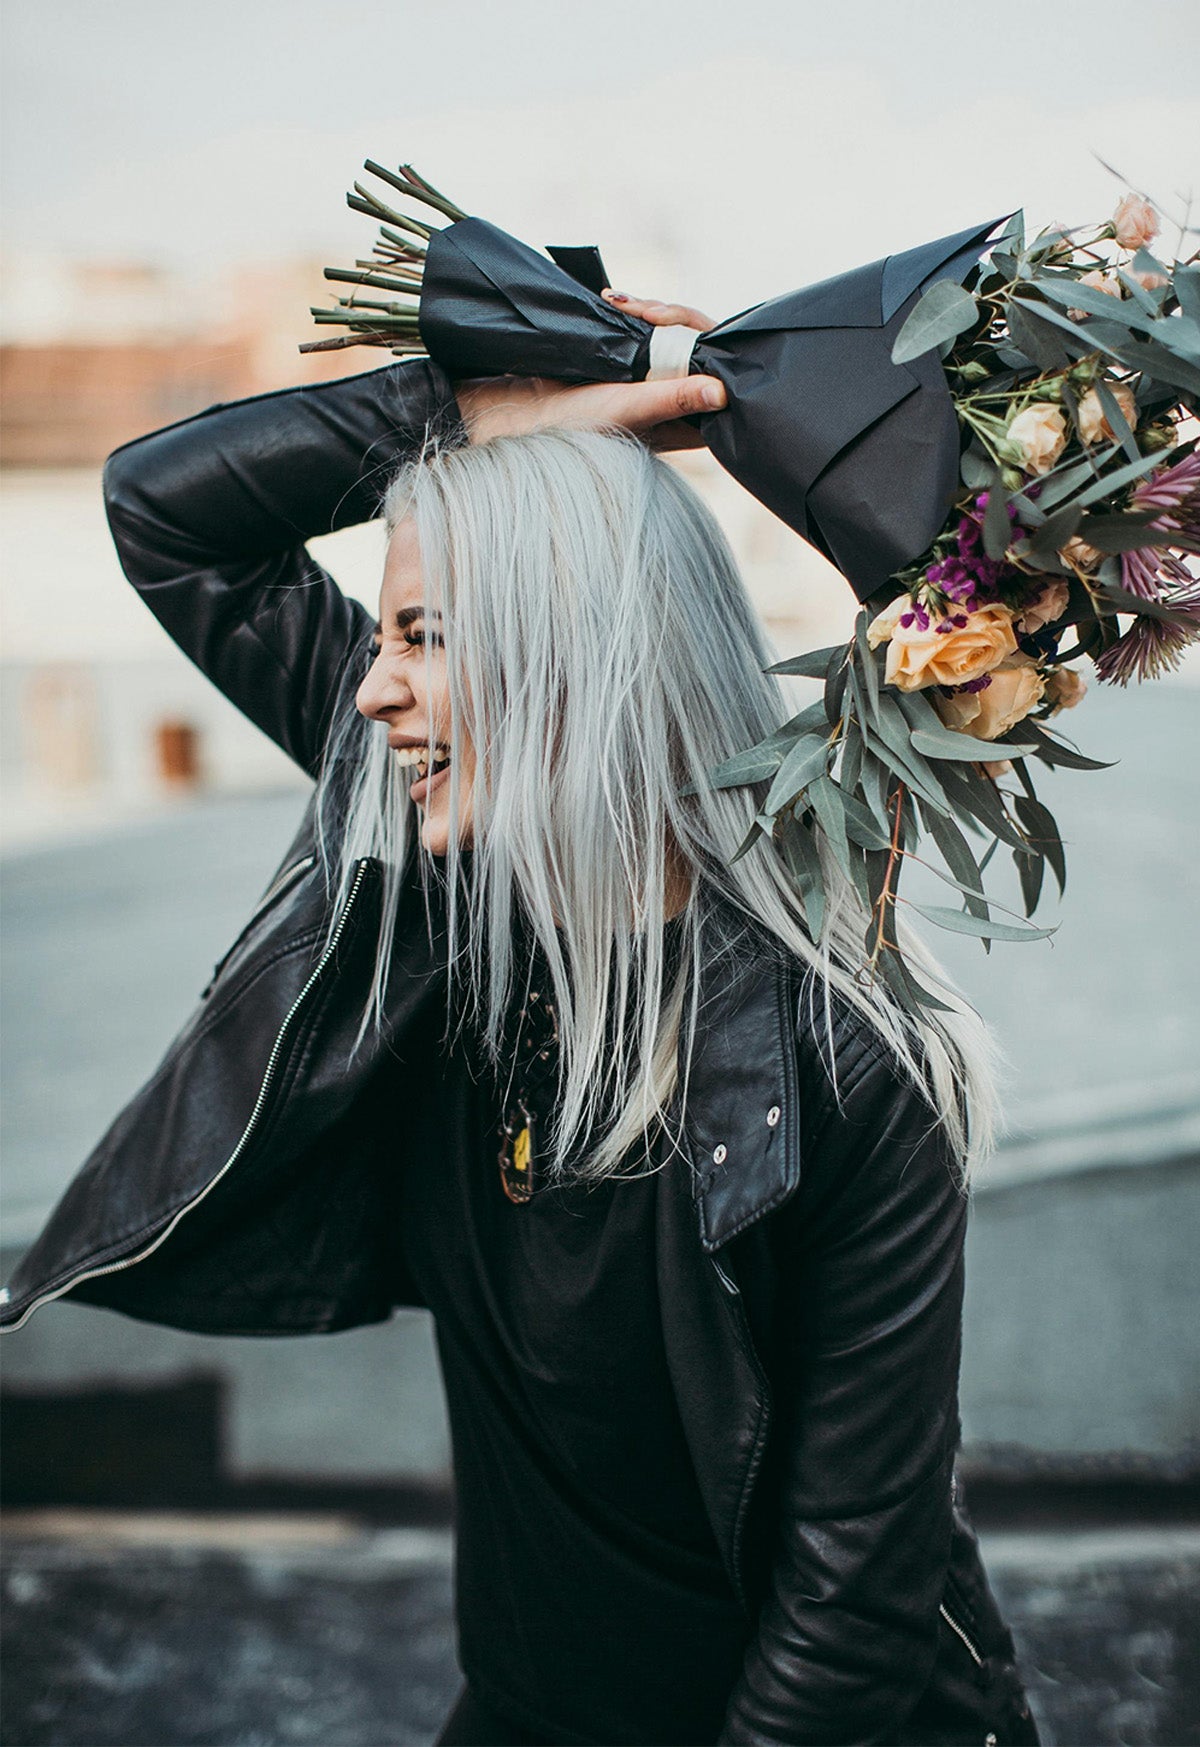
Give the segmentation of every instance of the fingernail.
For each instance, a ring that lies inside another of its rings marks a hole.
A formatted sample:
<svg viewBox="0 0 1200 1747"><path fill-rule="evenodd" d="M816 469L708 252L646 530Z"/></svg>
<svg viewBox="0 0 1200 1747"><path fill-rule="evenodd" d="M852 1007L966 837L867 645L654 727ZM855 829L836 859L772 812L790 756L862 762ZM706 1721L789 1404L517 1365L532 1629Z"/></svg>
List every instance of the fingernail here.
<svg viewBox="0 0 1200 1747"><path fill-rule="evenodd" d="M601 294L613 301L619 303L624 303L629 301L628 294L607 289Z"/></svg>
<svg viewBox="0 0 1200 1747"><path fill-rule="evenodd" d="M702 401L705 406L714 410L718 410L724 407L726 400L726 394L723 384L718 381L713 381L705 384L702 393Z"/></svg>

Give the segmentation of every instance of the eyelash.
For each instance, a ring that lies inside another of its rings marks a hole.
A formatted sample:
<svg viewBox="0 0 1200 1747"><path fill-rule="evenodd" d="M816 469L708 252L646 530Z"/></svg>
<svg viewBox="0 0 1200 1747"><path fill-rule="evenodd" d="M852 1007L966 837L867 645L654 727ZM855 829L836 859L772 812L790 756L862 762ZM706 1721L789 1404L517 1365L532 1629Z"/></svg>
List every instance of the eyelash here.
<svg viewBox="0 0 1200 1747"><path fill-rule="evenodd" d="M423 632L415 633L406 630L402 635L405 643L412 647L421 647L427 642L437 647L444 647L444 639L440 634ZM376 637L371 646L373 655L377 658L382 652L382 642Z"/></svg>

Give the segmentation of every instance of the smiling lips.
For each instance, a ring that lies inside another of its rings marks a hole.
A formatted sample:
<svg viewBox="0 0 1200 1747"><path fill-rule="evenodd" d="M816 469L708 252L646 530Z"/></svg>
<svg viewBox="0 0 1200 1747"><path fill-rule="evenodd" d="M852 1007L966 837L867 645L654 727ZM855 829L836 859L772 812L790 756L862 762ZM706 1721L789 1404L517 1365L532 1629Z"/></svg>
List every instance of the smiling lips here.
<svg viewBox="0 0 1200 1747"><path fill-rule="evenodd" d="M426 745L395 747L393 751L398 763L413 768L418 778L409 788L410 799L419 804L427 799L431 791L442 784L447 776L450 760L449 750L441 746L435 747L431 769L428 749Z"/></svg>

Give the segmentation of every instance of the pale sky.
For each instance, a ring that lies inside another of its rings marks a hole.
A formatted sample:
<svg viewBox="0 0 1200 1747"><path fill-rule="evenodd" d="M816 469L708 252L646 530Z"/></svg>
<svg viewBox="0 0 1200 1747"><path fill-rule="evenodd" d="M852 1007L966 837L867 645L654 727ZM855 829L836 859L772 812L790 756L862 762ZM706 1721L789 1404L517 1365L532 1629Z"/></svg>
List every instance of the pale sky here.
<svg viewBox="0 0 1200 1747"><path fill-rule="evenodd" d="M3 13L1 209L7 246L88 256L157 258L197 267L304 252L328 259L366 251L372 226L346 212L341 198L365 156L412 161L463 205L534 242L599 242L614 280L631 290L686 297L718 316L835 271L1025 204L1038 221L1102 218L1122 191L1094 160L1098 151L1169 208L1200 187L1200 4L1195 0L855 0L691 0L590 0L387 0L10 0Z"/></svg>

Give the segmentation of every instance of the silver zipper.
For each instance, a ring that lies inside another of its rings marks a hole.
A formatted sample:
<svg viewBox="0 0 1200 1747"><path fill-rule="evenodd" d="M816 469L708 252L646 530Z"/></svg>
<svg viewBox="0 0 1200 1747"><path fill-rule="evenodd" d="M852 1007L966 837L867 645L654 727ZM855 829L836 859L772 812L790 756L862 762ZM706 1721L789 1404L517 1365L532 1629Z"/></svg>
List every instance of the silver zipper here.
<svg viewBox="0 0 1200 1747"><path fill-rule="evenodd" d="M336 952L369 867L369 858L358 862L356 875L327 947L285 1016L277 1033L251 1114L233 1151L225 1163L200 1193L173 1215L160 1233L141 1252L98 1267L84 1270L54 1290L34 1300L7 1332L17 1332L37 1309L59 1298L82 1282L125 1270L145 1260L159 1248L174 1231L182 1219L198 1205L224 1177L243 1154L252 1137L264 1107L289 1027Z"/></svg>
<svg viewBox="0 0 1200 1747"><path fill-rule="evenodd" d="M939 1604L939 1613L952 1630L961 1641L977 1666L983 1667L983 1658L966 1632L949 1612L944 1604Z"/></svg>

